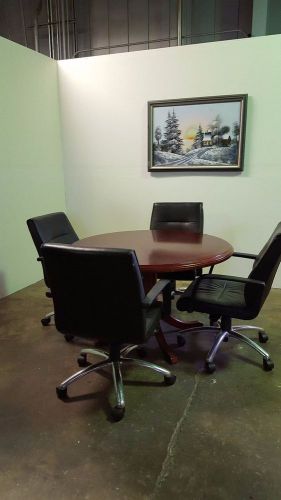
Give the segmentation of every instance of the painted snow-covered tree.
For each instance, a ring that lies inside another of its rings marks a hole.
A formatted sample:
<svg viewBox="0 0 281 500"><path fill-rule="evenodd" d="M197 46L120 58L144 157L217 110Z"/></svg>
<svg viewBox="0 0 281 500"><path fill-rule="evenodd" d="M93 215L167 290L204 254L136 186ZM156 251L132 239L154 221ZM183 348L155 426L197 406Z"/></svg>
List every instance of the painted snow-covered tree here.
<svg viewBox="0 0 281 500"><path fill-rule="evenodd" d="M216 146L220 146L225 145L224 142L224 135L228 134L229 130L230 132L230 127L226 125L222 125L222 121L220 115L217 115L213 121L213 122L208 125L211 135L212 140L212 144Z"/></svg>
<svg viewBox="0 0 281 500"><path fill-rule="evenodd" d="M161 143L161 147L163 151L168 151L168 139L169 131L171 127L171 114L172 113L168 112L168 116L167 116L165 129L164 134L164 138Z"/></svg>
<svg viewBox="0 0 281 500"><path fill-rule="evenodd" d="M192 147L193 149L197 149L202 147L203 145L203 140L204 136L201 125L199 125L198 129L193 142Z"/></svg>
<svg viewBox="0 0 281 500"><path fill-rule="evenodd" d="M220 115L216 115L215 119L209 124L209 130L211 131L212 135L215 135L219 133L219 130L221 126L222 122Z"/></svg>
<svg viewBox="0 0 281 500"><path fill-rule="evenodd" d="M158 125L158 127L156 127L155 132L155 138L157 142L157 148L159 151L160 147L160 142L162 135L161 129Z"/></svg>
<svg viewBox="0 0 281 500"><path fill-rule="evenodd" d="M238 143L239 139L240 129L238 122L234 122L233 125L232 134L233 132L233 141L234 143Z"/></svg>
<svg viewBox="0 0 281 500"><path fill-rule="evenodd" d="M214 145L219 146L220 144L220 133L219 133L222 121L220 117L220 115L217 115L213 121L209 124L208 128L211 134L212 142Z"/></svg>
<svg viewBox="0 0 281 500"><path fill-rule="evenodd" d="M172 113L168 112L164 134L164 139L161 144L162 146L162 150L165 151L177 154L183 154L182 148L183 144L183 141L181 137L181 132L179 128L179 122L177 118L174 109Z"/></svg>

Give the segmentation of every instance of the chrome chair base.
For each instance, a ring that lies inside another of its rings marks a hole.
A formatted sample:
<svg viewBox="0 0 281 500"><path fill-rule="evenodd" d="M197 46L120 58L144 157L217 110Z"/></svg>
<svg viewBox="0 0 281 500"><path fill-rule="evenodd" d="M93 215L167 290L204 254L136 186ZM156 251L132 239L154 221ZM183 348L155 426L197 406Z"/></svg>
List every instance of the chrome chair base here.
<svg viewBox="0 0 281 500"><path fill-rule="evenodd" d="M50 323L53 324L54 324L54 313L53 311L49 313L44 316L45 317L41 319L41 322L44 327L45 326L49 325Z"/></svg>
<svg viewBox="0 0 281 500"><path fill-rule="evenodd" d="M51 325L55 325L55 313L53 312L51 312L47 314L41 320L42 325L45 326ZM65 334L64 337L67 342L71 342L73 340L74 336L70 334Z"/></svg>
<svg viewBox="0 0 281 500"><path fill-rule="evenodd" d="M231 330L227 331L221 328L220 322L217 322L217 326L214 325L210 326L200 326L186 330L187 333L192 333L202 331L210 331L215 333L216 335L215 341L208 353L205 362L205 368L208 373L213 373L216 368L214 361L214 359L222 343L227 341L231 337L241 341L245 343L259 353L263 358L263 367L266 371L270 371L274 368L274 364L271 359L269 353L266 351L255 342L242 333L243 330L253 330L258 331L259 339L260 343L264 343L268 340L268 336L262 328L250 325L236 325L232 326ZM181 334L185 333L181 330Z"/></svg>
<svg viewBox="0 0 281 500"><path fill-rule="evenodd" d="M111 367L116 399L116 405L112 410L112 415L115 421L121 420L125 412L125 403L123 381L122 377L121 366L127 364L135 364L139 366L145 367L164 375L164 381L166 385L173 385L177 378L168 370L157 365L141 359L126 357L132 350L138 347L138 345L129 345L120 350L120 355L118 360L114 360L110 357L110 353L104 350L92 349L82 349L79 356L78 361L79 366L84 367L82 370L80 370L62 382L56 389L57 395L59 399L67 399L67 389L69 385L89 374L103 369L109 366ZM99 355L105 359L103 361L93 364L87 361L87 354Z"/></svg>

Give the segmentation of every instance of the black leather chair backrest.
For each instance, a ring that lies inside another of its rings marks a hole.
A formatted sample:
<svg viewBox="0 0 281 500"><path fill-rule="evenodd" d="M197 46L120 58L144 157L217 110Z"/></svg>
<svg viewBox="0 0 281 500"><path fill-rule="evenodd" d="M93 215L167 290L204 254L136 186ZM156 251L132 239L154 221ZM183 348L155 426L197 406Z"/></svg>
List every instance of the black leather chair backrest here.
<svg viewBox="0 0 281 500"><path fill-rule="evenodd" d="M203 202L162 202L160 203L154 203L151 218L150 229L154 230L169 229L184 229L192 232L203 233L204 218L203 211Z"/></svg>
<svg viewBox="0 0 281 500"><path fill-rule="evenodd" d="M51 242L56 243L68 243L70 244L79 239L70 222L65 213L61 212L56 212L28 219L27 224L39 256L41 253L40 248L42 244Z"/></svg>
<svg viewBox="0 0 281 500"><path fill-rule="evenodd" d="M70 222L65 213L61 212L57 212L31 218L26 221L31 235L39 256L41 258L41 245L45 243L60 243L71 244L79 239ZM44 279L47 286L49 286L47 275L43 264Z"/></svg>
<svg viewBox="0 0 281 500"><path fill-rule="evenodd" d="M142 303L145 296L139 265L134 251L123 249L89 249L64 245L47 244L42 246L42 253L54 304L56 328L62 333L88 338L93 337L103 339L110 342L125 342L140 343L145 340L145 318Z"/></svg>
<svg viewBox="0 0 281 500"><path fill-rule="evenodd" d="M260 307L262 306L270 290L276 273L281 260L281 221L273 232L271 236L258 255L254 262L252 271L249 276L249 278L265 282L265 287L262 295L260 299ZM253 301L253 288L251 285L247 284L245 288L245 296L247 303Z"/></svg>

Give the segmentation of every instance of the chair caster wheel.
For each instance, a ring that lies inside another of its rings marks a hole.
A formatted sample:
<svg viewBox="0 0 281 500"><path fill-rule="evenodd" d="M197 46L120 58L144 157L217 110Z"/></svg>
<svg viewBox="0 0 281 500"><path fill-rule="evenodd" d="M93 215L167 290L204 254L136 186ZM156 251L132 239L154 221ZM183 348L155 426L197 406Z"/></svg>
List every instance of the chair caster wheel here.
<svg viewBox="0 0 281 500"><path fill-rule="evenodd" d="M266 371L270 371L274 368L274 364L272 360L269 358L263 358L263 369Z"/></svg>
<svg viewBox="0 0 281 500"><path fill-rule="evenodd" d="M124 417L125 411L125 407L121 407L117 405L113 408L111 414L114 421L119 421Z"/></svg>
<svg viewBox="0 0 281 500"><path fill-rule="evenodd" d="M170 375L172 376L164 376L164 381L166 385L173 385L176 381L176 376L174 375Z"/></svg>
<svg viewBox="0 0 281 500"><path fill-rule="evenodd" d="M69 334L65 334L64 337L66 342L71 342L73 340L74 336Z"/></svg>
<svg viewBox="0 0 281 500"><path fill-rule="evenodd" d="M177 346L179 347L183 347L185 344L185 339L182 335L178 334L177 337Z"/></svg>
<svg viewBox="0 0 281 500"><path fill-rule="evenodd" d="M46 326L50 324L51 318L52 317L45 317L41 319L41 322L43 326Z"/></svg>
<svg viewBox="0 0 281 500"><path fill-rule="evenodd" d="M216 370L216 366L215 363L206 361L205 364L205 366L206 372L211 374L212 373Z"/></svg>
<svg viewBox="0 0 281 500"><path fill-rule="evenodd" d="M63 388L57 387L56 389L57 397L62 400L67 399L67 388Z"/></svg>
<svg viewBox="0 0 281 500"><path fill-rule="evenodd" d="M90 364L87 360L87 355L85 354L81 354L77 359L78 366L81 367L85 367L90 365L91 363Z"/></svg>
<svg viewBox="0 0 281 500"><path fill-rule="evenodd" d="M259 331L258 334L259 338L259 342L262 343L266 343L268 340L268 335L264 332Z"/></svg>

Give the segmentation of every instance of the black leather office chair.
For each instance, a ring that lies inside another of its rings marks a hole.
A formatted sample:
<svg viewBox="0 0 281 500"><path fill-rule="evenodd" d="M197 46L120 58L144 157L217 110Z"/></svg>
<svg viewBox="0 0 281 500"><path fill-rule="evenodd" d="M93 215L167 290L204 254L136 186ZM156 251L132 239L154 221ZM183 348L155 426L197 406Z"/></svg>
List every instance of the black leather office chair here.
<svg viewBox="0 0 281 500"><path fill-rule="evenodd" d="M70 244L79 239L70 222L65 213L61 212L52 213L27 219L27 225L39 256L37 260L41 262L43 268L44 280L48 289L49 287L48 278L42 258L41 249L41 245L45 243L61 243ZM55 312L51 312L41 319L41 323L45 326L49 324ZM50 298L52 297L50 291L46 291L46 296ZM73 338L65 336L67 340Z"/></svg>
<svg viewBox="0 0 281 500"><path fill-rule="evenodd" d="M192 329L188 333L204 329L210 330L217 333L216 339L206 358L205 365L207 372L212 373L215 369L214 358L222 342L231 337L241 340L261 354L263 358L263 366L265 370L272 370L274 366L268 353L257 344L240 332L244 330L258 330L259 342L266 342L269 338L262 328L248 325L232 326L232 318L247 320L255 318L259 313L268 295L281 259L281 222L280 222L263 248L258 255L235 252L233 256L254 259L253 268L248 278L237 277L213 274L203 275L197 278L186 290L177 303L177 308L181 311L191 312L196 311L209 314L211 326Z"/></svg>
<svg viewBox="0 0 281 500"><path fill-rule="evenodd" d="M154 203L153 206L150 224L150 229L155 230L168 229L175 230L179 229L202 234L203 232L204 221L203 204L202 202L163 202L159 203ZM176 280L193 280L197 275L201 274L201 269L199 270L192 270L188 271L171 273L167 274L163 273L159 274L157 278L170 279L172 282L172 287L175 293L177 293L176 286Z"/></svg>
<svg viewBox="0 0 281 500"><path fill-rule="evenodd" d="M109 343L109 352L93 349L83 349L78 359L79 365L85 367L62 382L57 388L57 396L62 399L67 398L67 387L77 380L92 372L111 366L115 389L117 404L113 409L112 416L117 420L123 417L125 409L121 366L133 363L149 368L162 374L167 385L173 384L177 378L168 370L141 359L134 359L127 356L133 348L147 340L160 326L160 320L165 303L155 301L157 296L164 290L170 287L169 280L158 281L150 292L145 296L139 265L134 251L122 249L91 249L61 245L45 244L41 249L54 303L56 328L63 334L67 333L84 338L97 338ZM105 357L104 361L93 364L87 363L87 355L90 353Z"/></svg>

